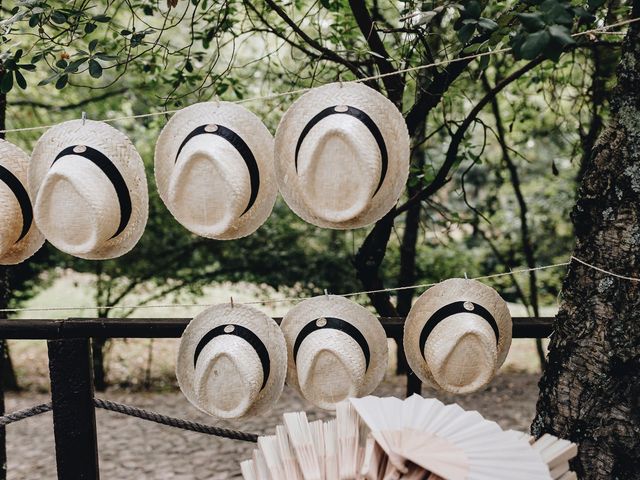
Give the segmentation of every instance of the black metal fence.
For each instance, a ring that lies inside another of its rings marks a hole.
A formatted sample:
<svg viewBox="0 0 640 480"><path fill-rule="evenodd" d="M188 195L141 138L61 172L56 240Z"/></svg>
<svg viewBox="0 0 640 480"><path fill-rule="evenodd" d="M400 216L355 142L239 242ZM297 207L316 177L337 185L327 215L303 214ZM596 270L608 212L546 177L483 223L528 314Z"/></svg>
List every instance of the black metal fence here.
<svg viewBox="0 0 640 480"><path fill-rule="evenodd" d="M178 419L160 420L169 418L131 407L114 405L94 398L90 338L175 338L180 337L190 318L135 319L115 318L71 318L62 320L25 319L17 320L0 320L0 339L29 339L48 340L49 372L51 384L51 408L53 415L57 472L59 479L99 479L99 467L95 413L96 406L106 408L160 423L190 429L216 435L217 429ZM513 338L543 338L551 335L553 318L514 317ZM401 342L404 318L380 318L388 337ZM407 374L407 393L420 393L421 386L414 375ZM5 427L0 425L0 446L4 452ZM250 439L252 434L243 434L236 439Z"/></svg>

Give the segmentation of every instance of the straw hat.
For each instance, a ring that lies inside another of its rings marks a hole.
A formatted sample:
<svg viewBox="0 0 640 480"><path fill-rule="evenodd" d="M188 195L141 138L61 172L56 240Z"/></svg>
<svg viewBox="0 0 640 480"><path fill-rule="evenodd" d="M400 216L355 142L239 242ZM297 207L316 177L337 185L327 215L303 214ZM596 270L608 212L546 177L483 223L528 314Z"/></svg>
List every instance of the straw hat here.
<svg viewBox="0 0 640 480"><path fill-rule="evenodd" d="M495 290L477 281L462 279L448 279L432 287L419 297L408 315L404 329L404 348L409 365L421 380L453 393L466 393L478 390L489 383L506 358L511 343L512 329L512 320L506 303Z"/></svg>
<svg viewBox="0 0 640 480"><path fill-rule="evenodd" d="M148 214L148 196L146 176L142 159L129 139L123 134L106 123L87 120L73 120L58 125L50 129L39 139L34 148L29 173L29 190L35 201L34 215L36 223L45 236L56 248L75 256L87 259L108 259L120 256L131 250L143 234Z"/></svg>
<svg viewBox="0 0 640 480"><path fill-rule="evenodd" d="M29 258L41 248L44 242L44 237L36 227L33 221L33 213L31 200L26 189L29 160L29 156L18 147L6 141L0 139L0 219L0 264L5 265L17 264Z"/></svg>
<svg viewBox="0 0 640 480"><path fill-rule="evenodd" d="M286 374L286 349L284 336L275 321L260 311L245 305L224 304L211 307L200 313L189 323L182 336L179 349L176 369L178 382L183 393L192 404L204 412L220 418L242 418L259 414L273 407L282 393Z"/></svg>
<svg viewBox="0 0 640 480"><path fill-rule="evenodd" d="M364 396L372 392L382 380L388 364L388 350L386 334L378 319L363 307L343 297L331 295L324 295L305 300L291 309L283 319L281 325L287 344L288 360L287 383L295 388L309 401L320 408L335 409L335 404L347 398Z"/></svg>
<svg viewBox="0 0 640 480"><path fill-rule="evenodd" d="M180 223L195 234L206 237L224 240L239 238L251 234L269 217L277 197L277 191L273 162L273 137L258 117L241 106L225 102L208 102L193 105L181 110L172 117L162 131L157 142L155 156L155 177L160 196L169 210Z"/></svg>
<svg viewBox="0 0 640 480"><path fill-rule="evenodd" d="M409 172L410 141L403 116L393 103L376 91L364 85L352 83L344 84L334 83L313 89L298 99L288 110L279 124L275 137L276 171L280 192L291 209L304 220L317 226L338 229L349 229L362 227L377 221L392 209L403 191Z"/></svg>

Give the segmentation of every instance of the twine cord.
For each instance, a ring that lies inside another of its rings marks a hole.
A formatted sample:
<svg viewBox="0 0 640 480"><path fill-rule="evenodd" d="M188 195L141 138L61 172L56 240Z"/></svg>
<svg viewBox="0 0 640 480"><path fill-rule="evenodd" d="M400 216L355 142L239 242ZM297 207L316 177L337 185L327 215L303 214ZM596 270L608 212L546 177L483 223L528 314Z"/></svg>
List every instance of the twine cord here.
<svg viewBox="0 0 640 480"><path fill-rule="evenodd" d="M475 59L508 52L513 50L509 47L499 49L451 59L447 59L423 65L416 66L385 73L373 75L352 80L341 81L342 84L353 83L361 83L385 78L391 76L398 75ZM275 99L287 96L293 96L302 94L316 87L307 87L284 92L279 92L228 102L238 104ZM619 22L572 34L573 38L593 34L609 34L608 30L637 22L640 18L632 18ZM127 116L123 116L99 120L98 121L109 123L132 119L138 119L157 116L173 114L179 111L179 109L174 109ZM0 133L22 132L47 129L54 127L56 125L41 125L37 126L0 130ZM617 34L623 32L612 32Z"/></svg>
<svg viewBox="0 0 640 480"><path fill-rule="evenodd" d="M66 311L103 310L126 309L173 308L182 307L186 308L197 307L207 308L213 305L208 303L194 303L190 304L180 303L170 304L137 305L123 305L76 307L67 306L59 307L28 307L0 309L0 313L33 312ZM585 266L610 276L629 281L640 282L640 278L622 275L593 265L572 255L567 262L558 263L494 274L474 277L470 280L483 280L501 277L569 266L573 260ZM426 283L407 286L403 286L373 290L361 291L335 295L345 297L345 298L362 295L392 292L415 289L428 288L438 283ZM263 301L236 302L232 300L233 305L262 305L291 302L299 302L311 297L286 297L288 298L261 300Z"/></svg>
<svg viewBox="0 0 640 480"><path fill-rule="evenodd" d="M178 418L168 416L151 411L107 400L94 398L94 403L95 407L114 412L169 426L180 429L229 439L257 443L258 434L250 433L222 428ZM51 411L53 407L51 402L48 402L0 416L0 427L4 427L10 424L32 417Z"/></svg>

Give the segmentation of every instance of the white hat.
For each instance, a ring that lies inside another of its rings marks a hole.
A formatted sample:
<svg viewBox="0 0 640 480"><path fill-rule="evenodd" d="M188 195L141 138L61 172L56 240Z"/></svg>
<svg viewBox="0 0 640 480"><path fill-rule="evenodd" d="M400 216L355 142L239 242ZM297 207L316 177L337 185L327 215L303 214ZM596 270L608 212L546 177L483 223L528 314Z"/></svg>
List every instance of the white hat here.
<svg viewBox="0 0 640 480"><path fill-rule="evenodd" d="M33 221L32 203L26 188L29 163L29 156L18 147L0 138L0 220L0 265L18 264L30 257L41 248L44 242L44 237L36 227Z"/></svg>
<svg viewBox="0 0 640 480"><path fill-rule="evenodd" d="M334 83L311 90L299 98L288 110L279 124L275 137L276 171L280 192L291 209L304 220L318 226L337 229L347 229L363 227L380 219L394 207L404 188L409 172L410 140L403 116L393 103L381 94L364 85L352 83L342 84Z"/></svg>
<svg viewBox="0 0 640 480"><path fill-rule="evenodd" d="M404 328L404 348L409 366L421 380L453 393L466 393L478 390L488 384L505 360L511 343L512 333L512 320L506 303L495 290L477 281L456 278L444 281L432 287L419 297L409 313Z"/></svg>
<svg viewBox="0 0 640 480"><path fill-rule="evenodd" d="M155 156L155 177L160 196L169 210L182 225L197 235L223 240L239 238L249 235L265 222L272 210L277 196L273 158L273 137L259 118L241 106L226 102L209 102L192 105L181 110L172 117L162 131L157 142Z"/></svg>
<svg viewBox="0 0 640 480"><path fill-rule="evenodd" d="M220 418L242 418L262 413L273 407L282 393L286 374L286 349L284 335L274 320L258 310L245 305L224 304L211 307L200 313L189 323L182 336L178 354L176 371L178 382L183 393L192 404L204 412Z"/></svg>
<svg viewBox="0 0 640 480"><path fill-rule="evenodd" d="M75 256L87 259L108 259L120 256L131 250L143 234L148 214L148 193L144 165L140 156L131 142L126 136L106 123L87 120L73 120L58 125L48 130L38 141L33 150L29 175L29 190L35 201L34 215L36 223L45 236L56 248Z"/></svg>
<svg viewBox="0 0 640 480"><path fill-rule="evenodd" d="M384 376L388 362L388 348L386 334L378 319L365 308L341 296L325 295L302 301L287 313L281 324L287 344L288 360L287 383L295 388L309 401L320 408L335 409L335 404L347 398L368 395L378 386Z"/></svg>

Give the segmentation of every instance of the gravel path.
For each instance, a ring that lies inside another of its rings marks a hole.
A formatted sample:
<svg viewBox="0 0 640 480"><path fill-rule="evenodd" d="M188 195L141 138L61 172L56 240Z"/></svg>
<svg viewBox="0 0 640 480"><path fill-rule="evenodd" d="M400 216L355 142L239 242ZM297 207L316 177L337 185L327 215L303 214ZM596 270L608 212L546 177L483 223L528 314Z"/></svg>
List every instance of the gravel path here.
<svg viewBox="0 0 640 480"><path fill-rule="evenodd" d="M101 480L145 479L162 480L220 479L239 478L239 461L249 457L254 444L222 439L175 429L110 412L98 410L97 414ZM436 396L446 403L457 401L465 408L477 410L486 417L495 420L503 427L527 430L535 411L537 392L537 375L514 373L505 373L498 376L487 390L466 396L441 395L425 387L424 396ZM51 414L48 413L7 426L8 479L56 479L55 458ZM205 423L213 423L212 419L194 409L179 392L159 393L128 393L114 391L99 395L103 398ZM241 430L260 433L272 431L284 412L306 409L311 419L328 415L312 408L286 386L285 391L276 409L267 415L238 424L221 421L216 424ZM49 395L27 393L18 395L7 395L6 408L7 412L49 401ZM405 384L403 377L390 377L377 389L376 394L403 396Z"/></svg>

